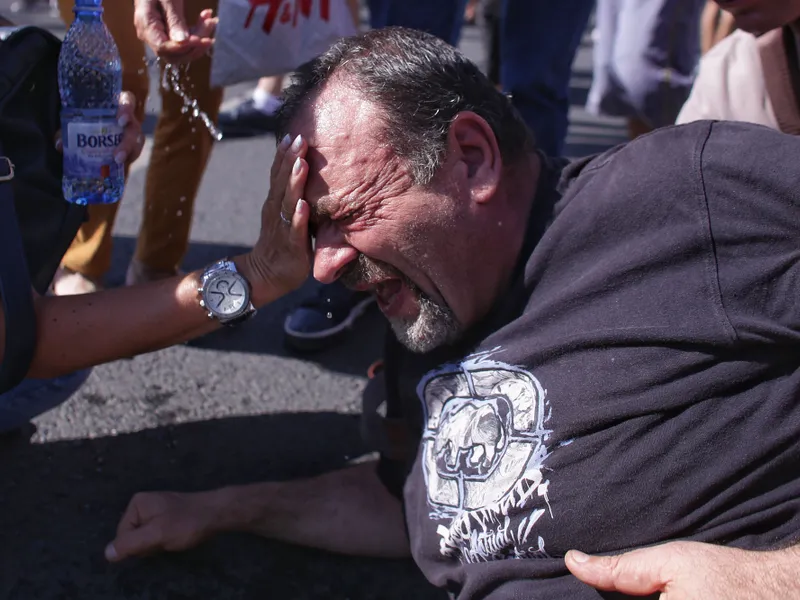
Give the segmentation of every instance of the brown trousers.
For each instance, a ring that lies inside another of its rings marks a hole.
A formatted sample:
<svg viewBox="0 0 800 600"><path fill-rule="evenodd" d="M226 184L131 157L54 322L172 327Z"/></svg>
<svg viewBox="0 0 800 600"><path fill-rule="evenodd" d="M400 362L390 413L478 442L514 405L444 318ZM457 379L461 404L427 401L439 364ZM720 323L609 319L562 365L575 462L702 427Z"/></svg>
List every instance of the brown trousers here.
<svg viewBox="0 0 800 600"><path fill-rule="evenodd" d="M182 102L176 94L161 89L162 108L155 131L151 158L146 179L144 210L135 256L148 268L161 271L173 270L179 266L187 250L195 197L214 142L202 123L181 112ZM105 4L104 19L119 48L123 70L123 89L133 92L138 98L136 117L142 122L149 87L149 80L143 43L137 38L133 23L133 0L114 0ZM89 219L81 228L63 260L64 266L94 278L102 277L110 267L112 244L111 236L118 204L90 206ZM216 122L222 98L222 90L209 87L210 58L205 57L192 63L183 77L183 86L198 102L201 108ZM209 8L216 10L217 0L185 0L187 22L192 26L202 9ZM68 25L72 21L74 0L59 0L60 15Z"/></svg>

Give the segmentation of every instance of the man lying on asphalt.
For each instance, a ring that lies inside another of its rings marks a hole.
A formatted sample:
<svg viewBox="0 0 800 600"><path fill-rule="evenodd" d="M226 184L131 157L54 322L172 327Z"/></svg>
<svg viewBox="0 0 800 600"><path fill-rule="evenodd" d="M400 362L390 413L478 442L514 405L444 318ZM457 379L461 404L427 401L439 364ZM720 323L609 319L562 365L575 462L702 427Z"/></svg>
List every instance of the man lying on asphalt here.
<svg viewBox="0 0 800 600"><path fill-rule="evenodd" d="M285 99L284 130L305 139L306 199L316 240L314 277L374 292L397 337L387 344L384 380L390 443L379 460L302 481L270 482L194 494L150 493L135 495L106 554L113 561L152 551L185 549L220 531L250 531L270 538L353 555L412 557L430 581L460 598L599 598L595 587L645 594L667 589L667 598L786 598L800 593L800 552L792 546L800 531L800 191L800 140L756 126L706 121L658 131L598 157L569 164L542 156L509 103L471 63L440 40L418 32L387 28L342 41L302 71ZM615 558L591 558L573 551L614 554L653 545Z"/></svg>

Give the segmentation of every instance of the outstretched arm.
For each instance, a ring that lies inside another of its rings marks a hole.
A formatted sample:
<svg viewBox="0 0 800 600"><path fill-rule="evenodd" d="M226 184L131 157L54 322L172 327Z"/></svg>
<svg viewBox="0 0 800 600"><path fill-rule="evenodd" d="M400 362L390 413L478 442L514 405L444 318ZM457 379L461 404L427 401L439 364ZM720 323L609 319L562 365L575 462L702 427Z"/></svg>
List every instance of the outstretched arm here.
<svg viewBox="0 0 800 600"><path fill-rule="evenodd" d="M44 297L36 299L38 333L36 350L29 374L36 377L54 376L101 363L165 347L204 334L217 326L200 306L197 290L202 273L196 272L184 277L176 277L153 283L76 296ZM278 149L272 169L270 194L263 206L261 236L252 251L233 260L252 287L252 302L259 308L301 285L307 276L311 258L308 230L309 207L301 198L308 169L304 157L308 145L299 136L295 141L285 140ZM4 346L4 316L0 306L0 361ZM291 224L285 224L279 216L282 210L284 215L292 215Z"/></svg>
<svg viewBox="0 0 800 600"><path fill-rule="evenodd" d="M410 553L400 501L388 492L377 476L376 463L370 462L307 479L284 482L270 482L225 488L208 492L185 494L167 492L141 493L134 496L120 522L115 540L106 549L107 559L115 561L160 550L175 551L187 549L218 533L234 531L254 533L268 538L343 554L378 557L405 557Z"/></svg>

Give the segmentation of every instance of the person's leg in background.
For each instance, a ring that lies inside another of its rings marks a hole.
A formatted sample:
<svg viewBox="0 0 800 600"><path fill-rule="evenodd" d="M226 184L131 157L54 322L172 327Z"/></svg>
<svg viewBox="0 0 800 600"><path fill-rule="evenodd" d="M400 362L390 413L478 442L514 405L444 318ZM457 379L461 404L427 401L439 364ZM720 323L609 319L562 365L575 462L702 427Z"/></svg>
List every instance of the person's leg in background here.
<svg viewBox="0 0 800 600"><path fill-rule="evenodd" d="M500 89L502 89L500 77L500 40L501 28L502 0L482 0L479 6L479 17L485 40L487 63L487 75L492 82Z"/></svg>
<svg viewBox="0 0 800 600"><path fill-rule="evenodd" d="M367 0L367 4L369 12L370 27L373 29L384 27L388 20L388 17L391 0Z"/></svg>
<svg viewBox="0 0 800 600"><path fill-rule="evenodd" d="M511 95L513 103L535 135L538 147L550 155L562 155L568 127L569 89L573 61L594 6L594 0L505 0L501 26L500 55L500 78L504 91Z"/></svg>
<svg viewBox="0 0 800 600"><path fill-rule="evenodd" d="M219 128L224 137L233 138L250 137L274 132L276 124L275 114L282 104L281 95L284 79L283 75L261 77L250 98L244 100L230 110L219 114Z"/></svg>
<svg viewBox="0 0 800 600"><path fill-rule="evenodd" d="M593 83L586 106L593 113L628 118L630 138L634 138L655 128L673 124L690 92L700 54L700 30L701 16L706 0L598 0L598 13L599 45L603 47L606 60L596 63Z"/></svg>
<svg viewBox="0 0 800 600"><path fill-rule="evenodd" d="M134 259L131 263L126 280L129 285L175 275L188 248L194 202L214 141L202 123L182 111L183 105L181 98L175 93L161 89L162 108L154 134L152 154L145 187L145 200L141 227ZM216 122L223 93L222 88L210 88L211 57L206 56L191 63L181 75L181 83L185 90L198 101L199 107L211 120ZM205 0L188 0L185 5L187 22L194 23L203 9L210 8L216 10L216 3Z"/></svg>
<svg viewBox="0 0 800 600"><path fill-rule="evenodd" d="M371 22L372 29L389 26L400 26L425 31L443 39L454 46L458 44L467 0L370 0Z"/></svg>
<svg viewBox="0 0 800 600"><path fill-rule="evenodd" d="M119 203L89 206L87 221L81 227L73 243L65 255L62 266L54 281L54 292L60 295L91 292L101 287L103 277L111 266L112 230ZM133 23L133 2L121 0L105 4L104 19L119 49L123 69L122 88L133 93L137 97L136 118L143 121L149 86L149 79L145 61L144 44L137 38ZM59 8L62 19L68 25L73 21L74 0L59 0Z"/></svg>

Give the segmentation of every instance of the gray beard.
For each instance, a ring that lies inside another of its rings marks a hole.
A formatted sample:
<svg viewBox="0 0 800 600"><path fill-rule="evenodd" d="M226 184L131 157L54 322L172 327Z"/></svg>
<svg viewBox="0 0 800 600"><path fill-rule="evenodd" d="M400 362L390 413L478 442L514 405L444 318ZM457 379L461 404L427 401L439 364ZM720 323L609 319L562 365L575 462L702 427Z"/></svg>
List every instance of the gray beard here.
<svg viewBox="0 0 800 600"><path fill-rule="evenodd" d="M460 328L452 312L448 307L437 304L414 287L411 287L417 297L420 309L415 319L392 318L388 319L398 341L411 351L417 353L426 353L442 345L455 341L461 334Z"/></svg>
<svg viewBox="0 0 800 600"><path fill-rule="evenodd" d="M369 258L360 253L358 259L354 261L341 277L340 282L349 288L356 288L360 283L378 279L384 276L393 276L401 279L417 298L419 305L419 314L414 318L387 318L399 342L414 353L426 353L442 345L455 341L461 335L461 329L452 311L448 306L435 303L405 275L389 265Z"/></svg>

